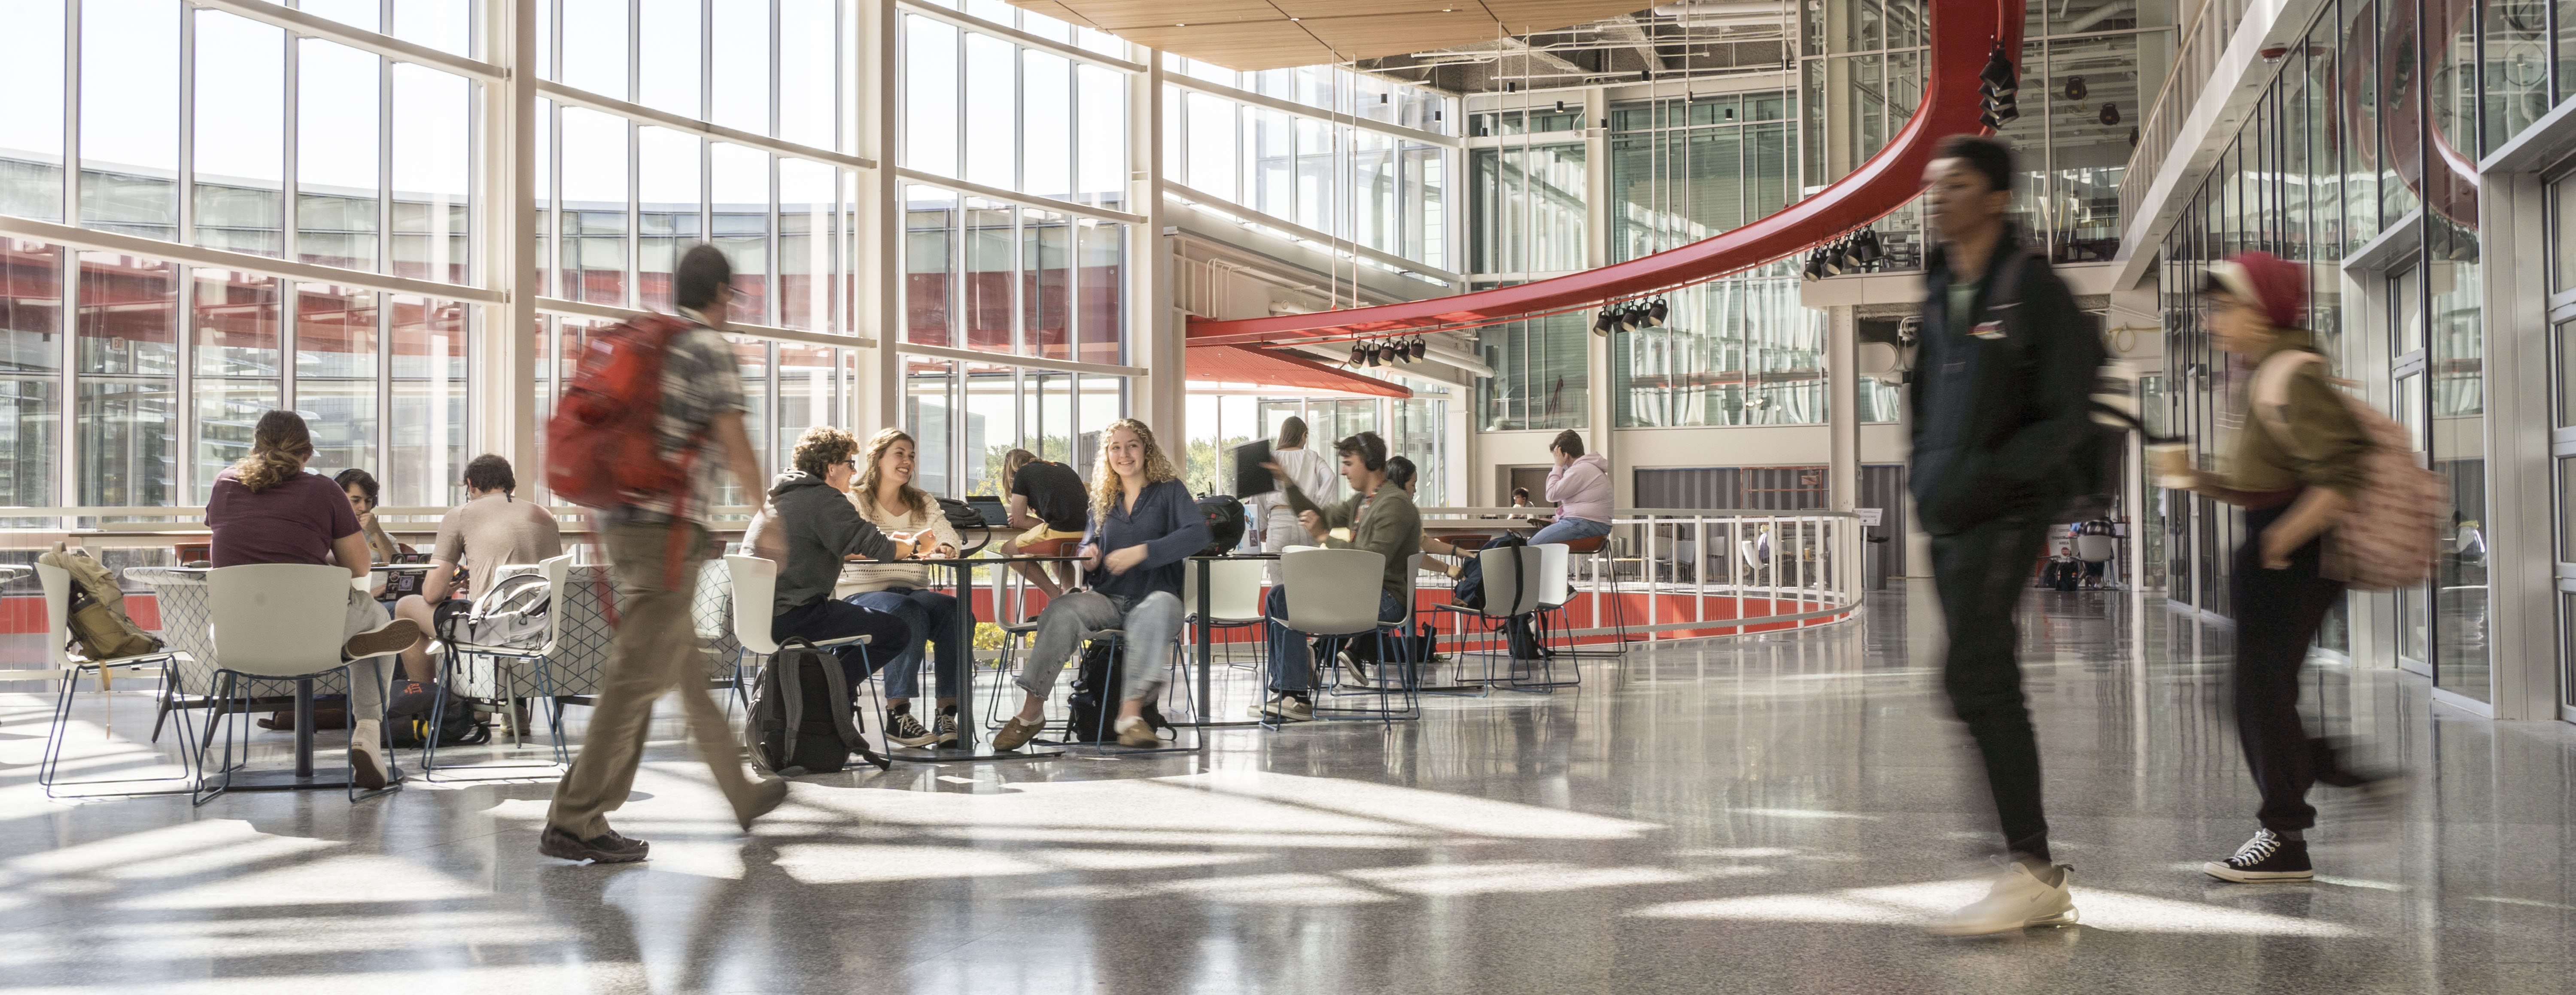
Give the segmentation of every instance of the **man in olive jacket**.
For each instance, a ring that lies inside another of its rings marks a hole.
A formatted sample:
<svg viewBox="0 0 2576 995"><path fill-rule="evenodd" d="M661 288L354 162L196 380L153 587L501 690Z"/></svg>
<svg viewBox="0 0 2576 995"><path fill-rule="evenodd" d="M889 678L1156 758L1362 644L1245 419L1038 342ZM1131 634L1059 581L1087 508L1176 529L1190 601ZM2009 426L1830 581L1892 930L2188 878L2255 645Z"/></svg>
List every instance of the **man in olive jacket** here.
<svg viewBox="0 0 2576 995"><path fill-rule="evenodd" d="M1927 173L1927 201L1942 242L1926 260L1921 349L1910 397L1912 447L1909 486L1922 527L1930 534L1936 582L1948 635L1943 681L1952 704L1980 751L2007 852L2015 861L1993 895L1935 926L1953 934L2002 932L2071 912L2064 869L2053 864L2042 803L2039 755L2016 657L2015 608L2030 579L2052 517L2064 507L2080 455L2091 451L2090 399L2104 354L2099 339L2043 256L2022 248L2005 217L2011 199L2012 152L1996 139L1963 135L1944 139Z"/></svg>
<svg viewBox="0 0 2576 995"><path fill-rule="evenodd" d="M1317 546L1374 550L1385 557L1379 618L1383 622L1400 622L1408 612L1404 602L1413 557L1420 552L1421 518L1408 490L1387 482L1388 446L1375 432L1363 432L1336 443L1341 472L1356 494L1333 508L1319 506L1292 482L1281 479L1285 496ZM1273 699L1255 709L1255 715L1286 721L1304 721L1313 718L1310 696L1307 636L1287 627L1287 587L1283 584L1270 590L1265 612L1270 630L1270 683Z"/></svg>

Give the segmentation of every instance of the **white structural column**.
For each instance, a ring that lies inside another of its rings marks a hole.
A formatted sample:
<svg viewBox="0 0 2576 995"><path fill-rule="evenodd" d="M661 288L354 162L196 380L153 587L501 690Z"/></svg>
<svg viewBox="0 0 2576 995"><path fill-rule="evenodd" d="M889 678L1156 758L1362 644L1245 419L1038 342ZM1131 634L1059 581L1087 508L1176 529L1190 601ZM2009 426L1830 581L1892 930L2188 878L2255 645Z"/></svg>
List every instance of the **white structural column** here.
<svg viewBox="0 0 2576 995"><path fill-rule="evenodd" d="M1172 246L1162 237L1168 205L1161 194L1165 71L1161 58L1148 56L1146 74L1130 79L1129 202L1145 217L1145 223L1128 225L1128 364L1146 368L1145 375L1135 379L1128 410L1154 430L1166 452L1187 453L1186 359L1182 315L1169 289L1174 286Z"/></svg>
<svg viewBox="0 0 2576 995"><path fill-rule="evenodd" d="M1613 360L1615 355L1610 336L1587 335L1587 401L1585 422L1588 451L1599 454L1609 465L1614 507L1633 507L1635 502L1630 453L1616 443ZM1585 89L1582 108L1586 175L1586 201L1589 218L1585 233L1587 267L1598 268L1612 264L1607 210L1614 210L1609 172L1608 101L1605 89ZM1587 325L1597 313L1597 309L1580 313ZM1508 504L1508 494L1498 496L1497 504Z"/></svg>
<svg viewBox="0 0 2576 995"><path fill-rule="evenodd" d="M902 425L902 361L894 350L905 334L899 289L902 280L900 246L904 222L901 195L897 102L900 98L899 11L895 0L859 0L860 42L852 48L863 68L853 73L861 150L881 165L861 174L857 218L855 331L868 334L871 323L878 348L855 350L856 366L849 406L849 430L863 439L886 427Z"/></svg>
<svg viewBox="0 0 2576 995"><path fill-rule="evenodd" d="M2551 365L2547 342L2548 273L2545 267L2545 188L2535 172L2486 172L2480 181L2482 289L2486 324L2484 364L2488 534L2488 565L2491 685L2496 719L2553 719L2559 717L2556 557L2551 554L2557 510L2551 471Z"/></svg>
<svg viewBox="0 0 2576 995"><path fill-rule="evenodd" d="M474 451L500 453L516 467L525 487L543 478L536 451L536 340L539 261L533 232L536 173L537 5L513 0L483 0L484 51L509 71L506 79L481 84L481 168L485 191L478 220L481 285L506 291L505 300L481 305L481 342L472 350L474 374L469 404L478 416L472 419Z"/></svg>
<svg viewBox="0 0 2576 995"><path fill-rule="evenodd" d="M1860 425L1856 365L1857 308L1850 306L1833 306L1828 309L1825 367L1829 433L1828 509L1847 512L1858 506Z"/></svg>

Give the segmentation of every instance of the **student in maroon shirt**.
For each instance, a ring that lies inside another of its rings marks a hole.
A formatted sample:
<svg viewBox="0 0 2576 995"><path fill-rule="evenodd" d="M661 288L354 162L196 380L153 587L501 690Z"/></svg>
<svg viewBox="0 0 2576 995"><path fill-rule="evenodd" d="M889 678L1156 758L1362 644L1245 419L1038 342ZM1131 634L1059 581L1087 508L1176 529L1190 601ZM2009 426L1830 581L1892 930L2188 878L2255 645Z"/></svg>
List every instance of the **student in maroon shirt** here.
<svg viewBox="0 0 2576 995"><path fill-rule="evenodd" d="M347 496L330 480L303 470L315 451L305 421L294 412L279 410L265 413L255 427L252 454L217 476L205 515L212 534L211 557L215 567L275 563L347 566L353 578L369 577L370 550ZM360 787L381 788L389 782L391 767L385 760L381 722L389 672L388 657L417 643L422 632L416 623L407 619L391 619L368 592L352 586L347 599L343 657L351 662L352 761Z"/></svg>

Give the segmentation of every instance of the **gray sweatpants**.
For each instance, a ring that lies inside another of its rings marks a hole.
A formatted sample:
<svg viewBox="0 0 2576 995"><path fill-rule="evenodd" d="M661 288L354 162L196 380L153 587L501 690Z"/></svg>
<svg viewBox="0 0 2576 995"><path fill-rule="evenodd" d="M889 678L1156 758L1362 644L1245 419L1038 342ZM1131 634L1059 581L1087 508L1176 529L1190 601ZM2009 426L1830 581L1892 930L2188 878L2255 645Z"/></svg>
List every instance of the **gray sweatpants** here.
<svg viewBox="0 0 2576 995"><path fill-rule="evenodd" d="M1031 652L1025 659L1016 684L1041 699L1050 693L1068 659L1094 633L1110 629L1124 630L1126 647L1122 700L1146 699L1160 687L1172 665L1172 652L1186 613L1178 596L1158 591L1131 603L1093 591L1080 591L1052 600L1040 615Z"/></svg>
<svg viewBox="0 0 2576 995"><path fill-rule="evenodd" d="M376 720L384 716L385 698L395 657L377 656L348 661L350 671L349 714L359 719ZM347 612L344 624L344 640L385 625L390 620L386 609L370 593L353 589L349 593Z"/></svg>

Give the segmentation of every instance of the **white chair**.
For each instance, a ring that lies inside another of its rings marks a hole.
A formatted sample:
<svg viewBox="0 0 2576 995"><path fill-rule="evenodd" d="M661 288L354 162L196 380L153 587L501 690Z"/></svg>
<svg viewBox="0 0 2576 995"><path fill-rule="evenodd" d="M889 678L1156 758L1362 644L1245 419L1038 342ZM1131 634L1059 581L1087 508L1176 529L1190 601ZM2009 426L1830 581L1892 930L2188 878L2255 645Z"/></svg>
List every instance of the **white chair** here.
<svg viewBox="0 0 2576 995"><path fill-rule="evenodd" d="M345 567L306 564L255 564L214 569L208 577L213 643L216 651L217 715L239 729L245 763L248 755L248 725L231 719L240 712L228 705L240 678L303 679L350 667L341 657L352 577ZM234 736L227 734L219 782L209 791L205 749L199 751L199 784L192 800L199 806L232 788L232 776L241 766L233 761ZM362 794L356 783L353 759L348 763L348 794L352 802L392 788ZM310 726L298 725L299 746L310 743ZM349 713L353 730L358 716L353 694ZM399 781L399 772L388 770L389 781Z"/></svg>
<svg viewBox="0 0 2576 995"><path fill-rule="evenodd" d="M1267 629L1263 604L1264 586L1274 561L1222 559L1209 562L1194 558L1186 560L1182 594L1185 610L1184 629L1195 637L1202 620L1211 633L1257 627L1263 631L1261 660L1266 661ZM1212 702L1191 702L1200 712L1196 719L1203 722L1219 711ZM1206 571L1210 609L1203 612L1199 600L1202 569ZM1217 646L1208 647L1212 666ZM1186 656L1182 659L1194 662L1195 657Z"/></svg>
<svg viewBox="0 0 2576 995"><path fill-rule="evenodd" d="M560 640L565 588L573 557L567 553L532 565L503 565L489 571L491 578L480 583L496 586L500 580L533 572L546 578L545 632L541 643L534 647L492 646L448 642L442 669L442 685L452 688L458 686L467 658L478 657L492 660L498 700L510 708L518 696L517 668L523 666L531 670L540 697L550 710L550 740L555 759L552 764L476 765L449 769L517 769L570 765L570 755L562 732L564 707L556 694L549 665ZM442 692L435 698L430 714L431 735L424 737L423 758L424 779L435 780L436 731L443 722L448 695ZM524 725L514 713L512 722L514 745L524 745Z"/></svg>
<svg viewBox="0 0 2576 995"><path fill-rule="evenodd" d="M49 797L56 797L61 752L82 671L96 674L104 692L112 685L107 671L119 668L135 669L169 662L175 654L165 651L95 661L74 655L70 650L69 609L74 585L68 570L38 562L35 566L43 594L48 624L46 643L49 663L62 680L51 728L40 760L39 781ZM76 782L69 787L118 784L166 783L190 779L184 774L175 778L105 779ZM194 736L182 711L179 741L183 765L193 765ZM80 798L145 794L177 794L180 790L128 792L81 792ZM161 695L165 703L171 694L172 682L165 678Z"/></svg>
<svg viewBox="0 0 2576 995"><path fill-rule="evenodd" d="M1384 661L1390 655L1384 639L1384 623L1378 619L1386 562L1385 555L1374 551L1342 548L1308 548L1284 551L1280 561L1285 588L1286 627L1305 636L1340 643L1362 635L1378 639L1377 659ZM1418 707L1409 710L1386 707L1386 688L1375 689L1382 699L1380 709L1316 708L1319 716L1329 712L1360 716L1375 715L1388 720L1417 717ZM1275 728L1278 721L1274 716L1263 723Z"/></svg>
<svg viewBox="0 0 2576 995"><path fill-rule="evenodd" d="M781 646L772 635L773 613L778 564L765 558L734 554L724 557L732 587L731 615L733 634L743 654L775 658ZM850 645L869 645L870 636L860 635L808 641L818 650ZM885 729L881 703L878 729ZM889 750L898 746L888 741Z"/></svg>
<svg viewBox="0 0 2576 995"><path fill-rule="evenodd" d="M1516 617L1532 615L1540 610L1539 596L1546 590L1544 570L1545 554L1532 555L1526 546L1506 546L1481 549L1477 555L1483 584L1483 605L1477 609L1454 603L1440 605L1442 610L1486 622L1489 634L1502 635L1501 630ZM1560 685L1552 680L1532 685L1513 679L1505 681L1513 689L1537 690ZM1479 682L1489 689L1493 682L1492 670L1493 650L1472 653L1487 660L1487 673ZM1510 654L1506 637L1503 657L1520 662ZM1543 658L1532 662L1547 663Z"/></svg>
<svg viewBox="0 0 2576 995"><path fill-rule="evenodd" d="M1379 623L1381 652L1375 665L1377 672L1373 679L1361 668L1362 687L1355 692L1334 691L1336 695L1351 693L1377 693L1380 698L1378 710L1337 708L1331 711L1365 714L1381 714L1391 718L1420 718L1421 673L1431 664L1431 660L1392 660L1390 648L1410 645L1407 641L1416 627L1419 578L1428 554L1416 553L1409 557L1405 588L1400 596L1405 612L1398 620ZM1389 692L1401 693L1403 706L1397 708L1389 700ZM1391 687L1388 681L1387 669L1395 668L1396 678ZM1389 632L1396 638L1391 642L1385 638Z"/></svg>

